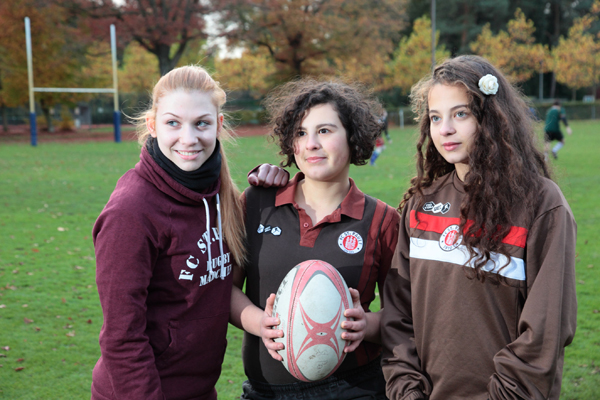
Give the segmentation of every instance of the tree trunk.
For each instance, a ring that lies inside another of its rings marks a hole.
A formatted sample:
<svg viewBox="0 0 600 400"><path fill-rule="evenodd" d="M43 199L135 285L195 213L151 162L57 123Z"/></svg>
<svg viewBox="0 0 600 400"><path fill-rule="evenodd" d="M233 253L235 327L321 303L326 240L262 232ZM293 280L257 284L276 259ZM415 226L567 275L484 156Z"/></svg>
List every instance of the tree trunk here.
<svg viewBox="0 0 600 400"><path fill-rule="evenodd" d="M470 11L469 2L465 2L463 6L463 29L461 35L461 50L464 49L468 49L468 28L470 15Z"/></svg>
<svg viewBox="0 0 600 400"><path fill-rule="evenodd" d="M159 69L161 76L164 76L174 68L172 61L169 56L170 56L170 46L162 44L157 45L156 53L159 64Z"/></svg>
<svg viewBox="0 0 600 400"><path fill-rule="evenodd" d="M576 89L573 88L572 91L572 101L576 101Z"/></svg>
<svg viewBox="0 0 600 400"><path fill-rule="evenodd" d="M7 109L5 105L2 105L1 107L2 111L3 129L4 132L8 132L8 122Z"/></svg>
<svg viewBox="0 0 600 400"><path fill-rule="evenodd" d="M176 67L178 62L181 58L185 51L187 41L180 43L175 53L171 58L171 46L164 44L160 44L157 46L155 54L156 54L159 62L159 69L161 76L165 75Z"/></svg>
<svg viewBox="0 0 600 400"><path fill-rule="evenodd" d="M553 20L553 32L552 37L551 48L557 46L559 39L560 35L561 7L559 1L554 1L551 6L554 19ZM552 77L550 91L550 98L555 98L556 90L556 78L554 72L552 72Z"/></svg>
<svg viewBox="0 0 600 400"><path fill-rule="evenodd" d="M50 112L50 107L42 100L40 100L40 105L46 121L47 129L48 132L54 132L54 129L52 125L52 120Z"/></svg>

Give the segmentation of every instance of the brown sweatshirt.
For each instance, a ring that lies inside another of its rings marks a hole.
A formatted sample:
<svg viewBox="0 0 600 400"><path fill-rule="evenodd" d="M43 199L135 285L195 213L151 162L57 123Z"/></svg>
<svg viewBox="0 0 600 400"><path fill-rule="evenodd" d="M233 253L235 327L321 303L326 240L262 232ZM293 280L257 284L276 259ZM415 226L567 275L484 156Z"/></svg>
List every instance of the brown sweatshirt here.
<svg viewBox="0 0 600 400"><path fill-rule="evenodd" d="M575 265L576 226L571 210L556 184L544 178L535 215L519 215L504 242L509 248L511 260L499 254L492 254L492 260L485 268L490 274L498 273L506 278L506 284L494 284L493 279L486 279L485 283L466 277L465 270L471 266L467 252L458 233L460 206L465 196L463 184L453 172L436 181L425 193L424 204L418 209L414 198L404 207L397 248L384 288L385 307L382 316L383 368L387 383L387 395L391 400L436 399L559 399L565 348L573 339L576 324Z"/></svg>

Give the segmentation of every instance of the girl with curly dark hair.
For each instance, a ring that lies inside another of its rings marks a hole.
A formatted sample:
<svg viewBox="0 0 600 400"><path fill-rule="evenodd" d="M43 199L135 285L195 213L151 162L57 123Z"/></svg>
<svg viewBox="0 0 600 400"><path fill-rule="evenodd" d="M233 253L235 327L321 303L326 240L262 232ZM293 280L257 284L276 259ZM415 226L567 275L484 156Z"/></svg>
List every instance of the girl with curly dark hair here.
<svg viewBox="0 0 600 400"><path fill-rule="evenodd" d="M376 116L381 115L379 103L358 86L337 82L304 79L286 84L271 93L266 103L272 117L273 135L281 150L282 166L296 165L300 171L286 186L279 188L250 187L244 192L249 261L244 269L234 269L234 297L232 301L232 323L245 330L243 353L244 368L249 380L244 383L242 399L364 399L385 399L385 383L380 364L380 312L370 312L369 307L375 296L376 284L381 288L390 266L397 239L399 215L394 208L361 192L349 175L350 164L363 165L369 160L376 140L382 129ZM283 344L272 339L283 336L278 319L271 316L275 292L288 271L301 262L312 259L322 260L336 267L349 286L354 302L354 308L346 310L344 316L354 319L342 322L342 339L351 343L346 346L344 361L332 375L322 380L308 382L294 378L285 368L277 351L283 349ZM246 281L246 294L240 291Z"/></svg>
<svg viewBox="0 0 600 400"><path fill-rule="evenodd" d="M538 148L526 101L499 71L483 58L475 56L461 56L446 61L412 88L411 102L420 124L420 135L417 142L417 172L399 207L402 218L397 248L384 290L385 307L382 319L383 365L389 399L440 399L461 398L484 399L559 399L564 349L573 339L576 324L575 265L576 225L570 208L557 185L550 180L543 154Z"/></svg>

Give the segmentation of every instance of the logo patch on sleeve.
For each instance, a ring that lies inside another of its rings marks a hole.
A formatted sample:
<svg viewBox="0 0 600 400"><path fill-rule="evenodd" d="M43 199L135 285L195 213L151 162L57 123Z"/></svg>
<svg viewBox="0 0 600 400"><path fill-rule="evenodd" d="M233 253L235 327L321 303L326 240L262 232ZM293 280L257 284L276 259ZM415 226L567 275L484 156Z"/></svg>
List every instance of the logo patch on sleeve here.
<svg viewBox="0 0 600 400"><path fill-rule="evenodd" d="M363 240L361 236L357 232L351 231L346 231L339 236L338 240L338 244L341 250L349 254L355 254L361 251L363 246Z"/></svg>
<svg viewBox="0 0 600 400"><path fill-rule="evenodd" d="M451 251L458 247L462 241L462 237L459 234L459 225L450 225L445 229L440 238L439 241L440 248L445 251Z"/></svg>

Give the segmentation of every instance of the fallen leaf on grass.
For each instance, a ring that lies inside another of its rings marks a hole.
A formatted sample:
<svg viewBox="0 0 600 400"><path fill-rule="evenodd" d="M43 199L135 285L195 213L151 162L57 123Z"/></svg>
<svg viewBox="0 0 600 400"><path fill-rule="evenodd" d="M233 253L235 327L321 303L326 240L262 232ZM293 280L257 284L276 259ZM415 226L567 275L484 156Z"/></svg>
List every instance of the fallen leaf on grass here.
<svg viewBox="0 0 600 400"><path fill-rule="evenodd" d="M73 326L69 324L66 325L62 328L65 329L69 329L73 328Z"/></svg>
<svg viewBox="0 0 600 400"><path fill-rule="evenodd" d="M66 228L62 227L58 227L57 230L62 232L66 230Z"/></svg>
<svg viewBox="0 0 600 400"><path fill-rule="evenodd" d="M66 303L66 299L64 297L62 298L61 299L62 303Z"/></svg>
<svg viewBox="0 0 600 400"><path fill-rule="evenodd" d="M28 307L28 304L23 304L22 307L24 307L24 308Z"/></svg>
<svg viewBox="0 0 600 400"><path fill-rule="evenodd" d="M24 320L25 323L28 324L34 322L34 320L30 319L25 317Z"/></svg>
<svg viewBox="0 0 600 400"><path fill-rule="evenodd" d="M35 248L32 248L31 251L37 253L39 252L39 249Z"/></svg>
<svg viewBox="0 0 600 400"><path fill-rule="evenodd" d="M20 272L18 271L20 270L16 269L11 272L14 274L16 274Z"/></svg>
<svg viewBox="0 0 600 400"><path fill-rule="evenodd" d="M0 358L4 358L7 356L5 354L1 353L0 354Z"/></svg>
<svg viewBox="0 0 600 400"><path fill-rule="evenodd" d="M594 314L598 314L600 311L596 309L594 310L593 311Z"/></svg>
<svg viewBox="0 0 600 400"><path fill-rule="evenodd" d="M84 269L84 267L78 266L73 267L78 270L80 270Z"/></svg>
<svg viewBox="0 0 600 400"><path fill-rule="evenodd" d="M234 382L232 380L228 380L228 383L233 384Z"/></svg>
<svg viewBox="0 0 600 400"><path fill-rule="evenodd" d="M74 337L75 335L75 331L71 331L67 333L66 336L69 337Z"/></svg>
<svg viewBox="0 0 600 400"><path fill-rule="evenodd" d="M25 367L21 367L23 366L15 368L15 371L20 372L18 371L22 371Z"/></svg>
<svg viewBox="0 0 600 400"><path fill-rule="evenodd" d="M92 320L90 319L89 318L86 322L89 324L92 324Z"/></svg>
<svg viewBox="0 0 600 400"><path fill-rule="evenodd" d="M10 347L9 346L5 346L1 348L2 350L9 351L10 349Z"/></svg>
<svg viewBox="0 0 600 400"><path fill-rule="evenodd" d="M37 331L41 331L41 328L39 327L35 327L36 332Z"/></svg>
<svg viewBox="0 0 600 400"><path fill-rule="evenodd" d="M4 304L0 304L0 310L2 308L6 308L6 305Z"/></svg>
<svg viewBox="0 0 600 400"><path fill-rule="evenodd" d="M20 358L15 361L17 362L22 362L26 359L22 358Z"/></svg>

